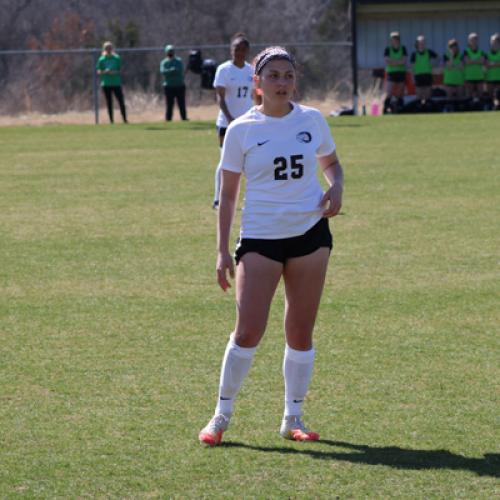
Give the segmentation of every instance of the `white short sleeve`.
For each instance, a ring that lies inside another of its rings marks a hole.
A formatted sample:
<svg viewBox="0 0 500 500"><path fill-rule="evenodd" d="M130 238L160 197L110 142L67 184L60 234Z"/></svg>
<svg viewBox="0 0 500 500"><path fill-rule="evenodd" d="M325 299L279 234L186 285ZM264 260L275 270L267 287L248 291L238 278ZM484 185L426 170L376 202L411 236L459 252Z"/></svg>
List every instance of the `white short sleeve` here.
<svg viewBox="0 0 500 500"><path fill-rule="evenodd" d="M321 157L329 155L336 150L336 146L334 141L328 124L325 118L318 112L315 115L316 122L318 126L320 134L320 143L316 151L316 156Z"/></svg>
<svg viewBox="0 0 500 500"><path fill-rule="evenodd" d="M226 77L227 71L225 71L225 66L220 64L217 68L214 80L213 86L214 88L219 87L226 87Z"/></svg>
<svg viewBox="0 0 500 500"><path fill-rule="evenodd" d="M245 159L244 156L241 138L238 128L230 126L227 130L224 140L221 156L220 163L219 165L221 169L231 171L237 173L242 173Z"/></svg>

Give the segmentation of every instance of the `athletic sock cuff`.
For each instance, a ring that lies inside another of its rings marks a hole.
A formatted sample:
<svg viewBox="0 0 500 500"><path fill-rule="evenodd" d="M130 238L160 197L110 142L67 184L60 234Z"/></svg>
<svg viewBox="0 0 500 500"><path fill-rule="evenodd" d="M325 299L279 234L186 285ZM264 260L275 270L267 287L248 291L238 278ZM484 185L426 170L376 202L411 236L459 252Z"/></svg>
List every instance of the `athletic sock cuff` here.
<svg viewBox="0 0 500 500"><path fill-rule="evenodd" d="M238 357L245 359L252 359L256 351L257 347L248 348L246 347L242 347L237 345L234 340L234 334L231 334L229 342L233 354Z"/></svg>
<svg viewBox="0 0 500 500"><path fill-rule="evenodd" d="M298 363L308 363L314 360L315 352L314 347L307 351L302 351L296 350L287 345L286 344L285 351L285 357L289 359Z"/></svg>

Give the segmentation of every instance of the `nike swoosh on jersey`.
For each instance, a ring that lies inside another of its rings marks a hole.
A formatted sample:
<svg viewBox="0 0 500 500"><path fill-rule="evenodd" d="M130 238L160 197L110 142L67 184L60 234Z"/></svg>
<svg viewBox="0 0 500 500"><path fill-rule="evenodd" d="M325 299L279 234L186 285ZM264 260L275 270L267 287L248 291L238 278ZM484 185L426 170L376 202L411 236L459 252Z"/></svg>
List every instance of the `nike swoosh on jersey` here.
<svg viewBox="0 0 500 500"><path fill-rule="evenodd" d="M261 146L265 144L271 140L264 140L266 141L258 142L257 141L257 146Z"/></svg>

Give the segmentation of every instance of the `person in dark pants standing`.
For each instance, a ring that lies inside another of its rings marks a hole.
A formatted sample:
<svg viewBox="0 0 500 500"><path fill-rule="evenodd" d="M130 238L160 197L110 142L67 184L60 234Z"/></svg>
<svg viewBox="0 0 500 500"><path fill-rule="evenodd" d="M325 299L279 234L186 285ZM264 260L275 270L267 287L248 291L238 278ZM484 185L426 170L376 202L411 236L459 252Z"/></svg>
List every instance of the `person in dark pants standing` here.
<svg viewBox="0 0 500 500"><path fill-rule="evenodd" d="M475 33L470 33L468 37L468 44L464 51L463 55L465 79L465 86L466 96L471 99L474 104L478 103L482 95L485 75L484 72L484 67L486 60L486 54L478 47L478 35Z"/></svg>
<svg viewBox="0 0 500 500"><path fill-rule="evenodd" d="M124 123L128 123L123 93L121 85L121 59L119 55L114 52L112 43L108 41L103 44L103 51L101 56L97 62L96 69L101 79L101 85L105 96L110 122L114 124L114 119L112 95L113 93L118 101L122 117Z"/></svg>
<svg viewBox="0 0 500 500"><path fill-rule="evenodd" d="M387 83L386 90L386 97L384 101L384 113L390 112L396 112L402 109L404 102L403 98L405 89L406 72L407 52L406 47L401 45L400 32L390 32L390 44L385 48L384 55L386 66Z"/></svg>
<svg viewBox="0 0 500 500"><path fill-rule="evenodd" d="M163 84L166 101L166 121L172 121L174 102L176 99L182 120L187 120L186 112L185 97L184 70L183 64L180 58L175 56L175 50L173 45L167 45L165 48L166 58L161 61L160 67L160 71L164 78Z"/></svg>
<svg viewBox="0 0 500 500"><path fill-rule="evenodd" d="M432 67L432 61L437 59L437 54L431 49L426 48L425 43L425 38L423 35L419 35L416 39L415 44L415 51L411 54L410 61L411 62L416 90L416 95L418 103L418 109L423 110L429 107L429 102L432 96L432 86L433 82Z"/></svg>

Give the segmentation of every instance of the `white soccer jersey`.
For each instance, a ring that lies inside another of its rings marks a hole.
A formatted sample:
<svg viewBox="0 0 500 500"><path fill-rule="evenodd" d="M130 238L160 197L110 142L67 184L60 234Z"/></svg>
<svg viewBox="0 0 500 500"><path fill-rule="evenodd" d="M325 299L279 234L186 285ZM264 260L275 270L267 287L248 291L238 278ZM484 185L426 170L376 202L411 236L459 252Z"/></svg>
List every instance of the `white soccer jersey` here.
<svg viewBox="0 0 500 500"><path fill-rule="evenodd" d="M234 118L241 116L251 108L253 104L252 96L253 84L253 69L251 65L245 62L244 68L240 68L235 65L230 60L218 66L215 77L213 87L225 87L225 101L229 111ZM219 127L228 127L228 122L223 112L219 111L216 125Z"/></svg>
<svg viewBox="0 0 500 500"><path fill-rule="evenodd" d="M254 107L230 124L225 137L220 164L222 169L242 174L247 178L240 238L279 239L302 235L321 219L324 208L319 206L323 191L317 175L317 158L328 155L335 151L335 145L328 124L318 110L293 103L293 111L281 118L270 117L263 114Z"/></svg>

